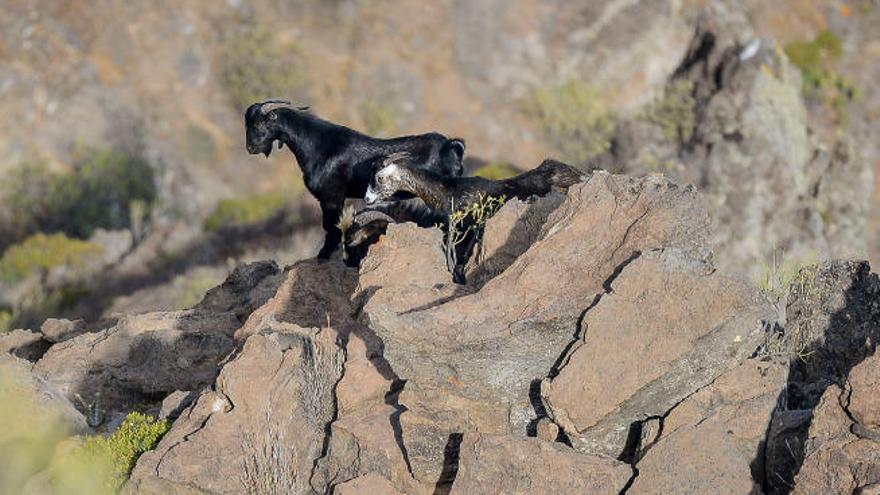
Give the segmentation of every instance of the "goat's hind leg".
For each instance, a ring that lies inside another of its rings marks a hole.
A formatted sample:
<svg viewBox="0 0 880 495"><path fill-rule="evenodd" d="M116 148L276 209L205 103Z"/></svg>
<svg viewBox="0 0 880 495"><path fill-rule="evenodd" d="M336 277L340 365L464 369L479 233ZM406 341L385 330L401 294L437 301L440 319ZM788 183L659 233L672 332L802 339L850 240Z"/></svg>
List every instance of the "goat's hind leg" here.
<svg viewBox="0 0 880 495"><path fill-rule="evenodd" d="M317 256L320 259L328 259L340 247L342 236L342 232L338 225L342 211L344 201L323 201L320 203L322 211L322 225L325 232L325 239L324 244Z"/></svg>

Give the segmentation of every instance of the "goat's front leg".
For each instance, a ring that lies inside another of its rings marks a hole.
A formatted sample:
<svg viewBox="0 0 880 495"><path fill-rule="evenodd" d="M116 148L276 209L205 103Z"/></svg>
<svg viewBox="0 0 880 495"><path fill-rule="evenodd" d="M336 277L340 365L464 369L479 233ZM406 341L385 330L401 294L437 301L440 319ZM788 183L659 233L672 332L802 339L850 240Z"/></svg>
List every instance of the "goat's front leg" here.
<svg viewBox="0 0 880 495"><path fill-rule="evenodd" d="M325 232L325 239L324 244L318 254L318 259L329 259L339 246L342 238L342 232L338 225L344 203L344 198L342 201L330 200L322 200L320 204L322 211L322 225Z"/></svg>

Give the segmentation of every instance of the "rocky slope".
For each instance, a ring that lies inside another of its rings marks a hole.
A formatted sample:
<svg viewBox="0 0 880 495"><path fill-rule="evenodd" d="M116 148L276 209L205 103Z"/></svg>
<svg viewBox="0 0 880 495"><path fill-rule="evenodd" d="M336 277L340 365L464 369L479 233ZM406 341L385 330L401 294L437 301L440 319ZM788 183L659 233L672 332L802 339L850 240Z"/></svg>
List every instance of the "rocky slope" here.
<svg viewBox="0 0 880 495"><path fill-rule="evenodd" d="M58 343L23 354L33 365L9 356L30 379L56 391L60 414L71 416L68 400L91 404L89 422L110 424L121 414L146 404L175 422L154 450L139 457L125 493L580 493L870 493L880 485L880 404L875 393L880 365L875 349L880 332L880 281L865 262L836 261L803 268L782 304L774 305L753 285L714 267L709 219L702 194L658 176L637 178L598 171L564 194L527 202L511 201L489 222L480 256L469 266L470 284L455 285L445 267L441 233L409 224L392 225L357 271L334 261L304 260L282 270L269 261L242 266L191 310L127 316L103 331L52 321L31 338Z"/></svg>

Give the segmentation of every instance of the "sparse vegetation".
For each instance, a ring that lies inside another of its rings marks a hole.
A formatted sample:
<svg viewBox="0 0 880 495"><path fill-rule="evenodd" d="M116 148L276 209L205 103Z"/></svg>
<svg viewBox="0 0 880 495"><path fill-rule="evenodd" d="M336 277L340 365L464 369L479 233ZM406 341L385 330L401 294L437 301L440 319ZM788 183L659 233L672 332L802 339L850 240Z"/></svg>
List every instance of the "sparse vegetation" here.
<svg viewBox="0 0 880 495"><path fill-rule="evenodd" d="M71 239L60 233L50 235L39 233L28 238L23 242L7 249L0 260L0 278L7 283L14 283L39 270L46 270L63 265L75 268L88 259L101 254L103 249L100 245L76 239Z"/></svg>
<svg viewBox="0 0 880 495"><path fill-rule="evenodd" d="M364 129L367 134L379 137L391 137L399 131L398 123L400 118L399 113L392 104L383 104L379 102L370 100L361 105L360 111L364 125Z"/></svg>
<svg viewBox="0 0 880 495"><path fill-rule="evenodd" d="M495 180L500 180L512 177L521 173L522 171L518 169L508 162L498 161L494 161L483 166L474 172L474 175Z"/></svg>
<svg viewBox="0 0 880 495"><path fill-rule="evenodd" d="M801 41L789 43L784 50L791 62L800 69L803 79L802 90L805 98L829 105L837 113L839 120L846 120L846 105L858 97L858 92L851 82L838 73L836 69L837 63L843 54L843 44L839 37L829 30L825 30L817 35L812 41Z"/></svg>
<svg viewBox="0 0 880 495"><path fill-rule="evenodd" d="M61 232L72 238L86 239L98 228L115 229L130 228L132 219L132 202L140 203L140 213L144 218L148 216L156 195L153 171L142 158L115 151L104 149L86 149L74 163L73 170L67 173L52 172L42 163L24 163L12 170L0 187L0 204L9 205L0 223L0 251L36 232L56 233Z"/></svg>
<svg viewBox="0 0 880 495"><path fill-rule="evenodd" d="M548 138L560 151L565 159L577 163L583 163L591 158L608 150L614 127L614 121L596 89L580 81L572 80L559 86L548 88L539 88L533 94L527 106L528 112L537 119Z"/></svg>
<svg viewBox="0 0 880 495"><path fill-rule="evenodd" d="M306 91L308 84L307 72L300 47L293 43L279 43L272 32L264 26L248 26L240 32L227 38L222 44L220 60L223 64L220 70L220 77L236 109L243 110L252 103L280 96L290 97L299 96Z"/></svg>
<svg viewBox="0 0 880 495"><path fill-rule="evenodd" d="M216 231L226 228L253 224L265 221L281 211L290 204L291 198L280 191L266 194L260 194L239 198L234 198L221 200L213 212L205 220L203 225L206 231Z"/></svg>
<svg viewBox="0 0 880 495"><path fill-rule="evenodd" d="M455 275L459 263L457 247L467 239L480 240L487 221L506 203L507 198L503 196L498 197L490 196L484 196L481 192L478 201L466 207L457 209L453 203L452 208L454 213L450 214L446 228L445 247L448 270Z"/></svg>
<svg viewBox="0 0 880 495"><path fill-rule="evenodd" d="M645 111L645 118L659 126L667 140L677 142L687 142L692 138L696 124L695 119L695 111L696 103L693 97L693 82L685 80L674 80L667 86L663 97L649 105Z"/></svg>
<svg viewBox="0 0 880 495"><path fill-rule="evenodd" d="M93 458L107 462L111 468L110 475L106 481L107 488L112 491L118 490L127 479L136 461L141 454L154 448L164 434L170 429L171 423L167 420L158 420L148 415L138 412L132 412L126 418L119 428L108 437L96 436L86 438L79 453L89 458Z"/></svg>
<svg viewBox="0 0 880 495"><path fill-rule="evenodd" d="M13 317L13 312L5 310L0 310L0 333L6 332L11 330L10 325L12 321Z"/></svg>
<svg viewBox="0 0 880 495"><path fill-rule="evenodd" d="M816 275L814 265L805 265L800 263L786 262L783 255L778 255L774 248L771 262L765 266L764 272L758 281L758 286L780 315L780 319L784 324L785 318L785 309L787 305L789 296L795 287L802 292L808 293L812 290ZM795 334L778 325L765 330L765 339L758 353L761 357L782 357L788 359L798 359L805 362L811 353L808 343Z"/></svg>

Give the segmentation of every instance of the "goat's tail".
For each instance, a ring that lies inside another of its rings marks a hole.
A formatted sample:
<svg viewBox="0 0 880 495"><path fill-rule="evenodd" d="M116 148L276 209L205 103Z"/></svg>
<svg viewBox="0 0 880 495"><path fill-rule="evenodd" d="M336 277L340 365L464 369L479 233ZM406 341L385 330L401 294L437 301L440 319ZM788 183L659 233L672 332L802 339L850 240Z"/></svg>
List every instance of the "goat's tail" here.
<svg viewBox="0 0 880 495"><path fill-rule="evenodd" d="M582 172L564 163L550 159L546 159L537 167L547 179L551 185L564 191L573 185L584 180L585 176Z"/></svg>
<svg viewBox="0 0 880 495"><path fill-rule="evenodd" d="M516 191L517 196L542 195L547 194L554 188L566 191L571 186L583 180L585 176L582 172L564 163L550 159L546 159L537 167L521 174L503 181L506 185Z"/></svg>
<svg viewBox="0 0 880 495"><path fill-rule="evenodd" d="M459 162L463 159L466 147L465 141L461 138L450 138L442 146L440 152L443 157L453 156Z"/></svg>

